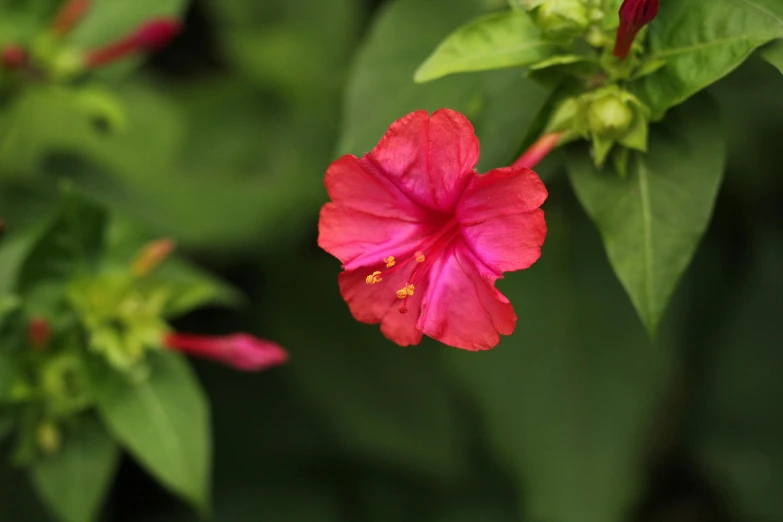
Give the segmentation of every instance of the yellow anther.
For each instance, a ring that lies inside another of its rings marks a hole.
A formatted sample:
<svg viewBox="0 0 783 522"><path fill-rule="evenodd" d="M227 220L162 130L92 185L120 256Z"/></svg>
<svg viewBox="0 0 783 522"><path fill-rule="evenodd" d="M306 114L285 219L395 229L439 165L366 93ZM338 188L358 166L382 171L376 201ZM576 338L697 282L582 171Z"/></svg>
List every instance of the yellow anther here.
<svg viewBox="0 0 783 522"><path fill-rule="evenodd" d="M396 263L395 259L393 256L389 256L389 257L384 259L385 264L386 262L386 267L389 268L393 267Z"/></svg>
<svg viewBox="0 0 783 522"><path fill-rule="evenodd" d="M425 256L423 252L421 251L416 251L415 254L415 258L416 262L421 263L423 263L425 260Z"/></svg>
<svg viewBox="0 0 783 522"><path fill-rule="evenodd" d="M374 284L379 282L382 281L381 275L381 271L376 271L370 275L366 277L366 283L369 284Z"/></svg>
<svg viewBox="0 0 783 522"><path fill-rule="evenodd" d="M396 292L398 298L401 299L405 299L406 297L414 295L414 286L413 284L409 284L404 287Z"/></svg>

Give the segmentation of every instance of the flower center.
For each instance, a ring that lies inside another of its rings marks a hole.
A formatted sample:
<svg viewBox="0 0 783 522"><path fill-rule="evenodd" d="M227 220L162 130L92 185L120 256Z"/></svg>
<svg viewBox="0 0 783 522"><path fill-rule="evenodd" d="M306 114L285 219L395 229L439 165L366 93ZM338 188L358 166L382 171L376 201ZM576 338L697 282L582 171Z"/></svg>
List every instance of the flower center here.
<svg viewBox="0 0 783 522"><path fill-rule="evenodd" d="M366 284L378 284L388 275L413 262L418 263L408 281L403 287L396 291L396 297L404 301L397 311L403 314L408 313L407 299L414 295L416 283L426 272L438 255L444 251L459 232L459 227L455 218L451 218L432 235L424 240L424 245L420 250L416 250L413 256L409 257L398 263L393 255L382 259L388 269L384 271L375 271L366 277Z"/></svg>

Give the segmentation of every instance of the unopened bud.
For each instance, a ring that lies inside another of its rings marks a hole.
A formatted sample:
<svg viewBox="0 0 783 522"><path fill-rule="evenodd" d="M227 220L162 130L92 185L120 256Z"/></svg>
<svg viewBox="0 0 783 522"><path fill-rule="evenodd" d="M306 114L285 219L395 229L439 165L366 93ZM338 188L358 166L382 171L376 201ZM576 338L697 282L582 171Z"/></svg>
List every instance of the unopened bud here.
<svg viewBox="0 0 783 522"><path fill-rule="evenodd" d="M157 19L146 22L125 38L119 41L102 48L90 51L85 56L85 65L89 68L96 68L118 60L132 53L141 51L148 52L157 51L166 45L179 33L181 26L177 20L169 19Z"/></svg>
<svg viewBox="0 0 783 522"><path fill-rule="evenodd" d="M91 0L66 0L61 9L56 16L52 24L52 31L59 36L63 36L72 30L72 29L87 13L91 5Z"/></svg>
<svg viewBox="0 0 783 522"><path fill-rule="evenodd" d="M148 51L156 51L164 47L180 32L181 26L178 21L171 19L160 19L150 21L141 26L135 34L135 38L139 46Z"/></svg>
<svg viewBox="0 0 783 522"><path fill-rule="evenodd" d="M48 421L44 421L39 427L36 435L38 446L44 454L51 455L59 452L61 445L61 435L59 430L56 425Z"/></svg>
<svg viewBox="0 0 783 522"><path fill-rule="evenodd" d="M632 125L634 117L634 111L620 98L610 94L596 99L590 103L588 110L588 124L591 132L596 136L607 139L616 139L623 135Z"/></svg>
<svg viewBox="0 0 783 522"><path fill-rule="evenodd" d="M28 52L22 47L15 44L11 44L4 47L2 51L2 62L5 69L10 70L17 70L22 68L28 61Z"/></svg>
<svg viewBox="0 0 783 522"><path fill-rule="evenodd" d="M564 38L572 38L578 36L586 30L590 22L588 9L583 0L536 0L527 2L528 8L536 9L535 16L537 23L542 30L551 35Z"/></svg>
<svg viewBox="0 0 783 522"><path fill-rule="evenodd" d="M176 246L173 240L169 239L159 239L146 244L139 253L133 262L132 271L138 278L149 274L172 253Z"/></svg>
<svg viewBox="0 0 783 522"><path fill-rule="evenodd" d="M33 317L28 324L28 342L34 349L42 350L46 348L51 337L51 328L49 322L40 317Z"/></svg>
<svg viewBox="0 0 783 522"><path fill-rule="evenodd" d="M659 3L658 0L624 0L619 11L620 24L618 30L613 54L619 58L623 59L627 56L636 37L640 30L654 19L658 12Z"/></svg>

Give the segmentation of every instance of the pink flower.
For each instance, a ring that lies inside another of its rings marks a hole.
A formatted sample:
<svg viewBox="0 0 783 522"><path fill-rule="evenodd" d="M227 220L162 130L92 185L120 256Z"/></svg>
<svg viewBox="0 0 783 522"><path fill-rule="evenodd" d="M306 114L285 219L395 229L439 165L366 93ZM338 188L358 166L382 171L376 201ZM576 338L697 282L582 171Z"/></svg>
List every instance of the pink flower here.
<svg viewBox="0 0 783 522"><path fill-rule="evenodd" d="M537 174L524 167L499 168L479 176L474 169L479 157L479 144L471 124L462 114L443 108L430 116L424 111L416 111L395 122L374 149L360 159L348 154L330 165L324 182L332 201L321 208L319 245L342 262L345 271L338 276L341 293L357 321L380 325L385 336L401 345L417 345L425 334L448 345L469 350L482 350L497 346L500 334L512 334L517 318L509 301L493 285L503 272L529 268L538 258L547 231L541 206L548 194Z"/></svg>
<svg viewBox="0 0 783 522"><path fill-rule="evenodd" d="M89 51L85 57L86 66L92 68L102 66L122 58L131 53L141 51L149 52L159 50L170 42L180 32L180 24L177 20L169 19L154 19L143 24L137 30L121 40L99 49Z"/></svg>
<svg viewBox="0 0 783 522"><path fill-rule="evenodd" d="M659 4L658 0L625 0L619 9L620 25L618 30L613 54L619 58L623 59L627 56L636 37L639 31L656 17L658 10Z"/></svg>
<svg viewBox="0 0 783 522"><path fill-rule="evenodd" d="M193 356L210 359L231 366L236 369L244 371L259 371L283 364L289 359L286 351L274 342L260 339L246 333L238 333L227 336L203 336L188 334L173 333L166 336L163 343L167 348Z"/></svg>

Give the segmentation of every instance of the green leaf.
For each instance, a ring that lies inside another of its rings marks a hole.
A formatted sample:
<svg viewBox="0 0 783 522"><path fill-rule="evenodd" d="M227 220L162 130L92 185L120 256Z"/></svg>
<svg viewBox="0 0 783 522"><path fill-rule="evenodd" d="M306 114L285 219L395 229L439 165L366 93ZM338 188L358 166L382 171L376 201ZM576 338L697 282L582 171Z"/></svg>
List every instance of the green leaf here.
<svg viewBox="0 0 783 522"><path fill-rule="evenodd" d="M409 112L420 109L431 111L446 107L462 112L472 121L482 145L480 169L485 170L506 165L513 160L538 111L544 104L549 94L547 90L524 76L521 70L500 71L451 77L421 85L413 83L410 79L413 72L440 38L453 28L480 13L480 2L472 0L438 1L397 0L382 11L354 64L348 87L343 129L338 149L342 153L363 154L375 146L392 123Z"/></svg>
<svg viewBox="0 0 783 522"><path fill-rule="evenodd" d="M235 308L246 300L241 293L230 285L189 263L183 260L171 259L164 262L156 271L152 278L156 287L161 289L169 295L164 312L165 316L169 318L178 316L205 305L222 305Z"/></svg>
<svg viewBox="0 0 783 522"><path fill-rule="evenodd" d="M479 71L524 66L546 59L555 52L556 47L543 39L541 32L530 16L524 11L510 10L505 12L490 14L478 19L458 29L447 37L413 75L416 82L427 82L454 73Z"/></svg>
<svg viewBox="0 0 783 522"><path fill-rule="evenodd" d="M708 226L717 192L723 176L725 149L717 107L707 97L699 97L674 112L661 125L652 127L650 138L650 154L632 157L627 178L620 178L609 173L596 171L584 150L570 156L570 179L578 197L602 235L610 262L651 335L655 332L678 280L690 261L703 234Z"/></svg>
<svg viewBox="0 0 783 522"><path fill-rule="evenodd" d="M777 40L761 50L761 56L768 62L778 69L783 74L783 40Z"/></svg>
<svg viewBox="0 0 783 522"><path fill-rule="evenodd" d="M780 356L780 311L783 307L783 280L780 276L780 268L783 264L783 240L772 222L753 227L753 236L742 253L743 275L734 285L726 284L725 250L711 252L714 266L704 279L703 292L710 301L692 309L699 311L689 325L703 325L699 329L706 338L690 345L692 352L688 384L690 406L686 413L686 445L720 494L732 520L751 520L761 522L776 522L783 519L783 498L779 493L783 488L783 418L780 414L779 399L783 394L783 360ZM721 289L721 299L714 299L716 287ZM729 238L727 249L734 248L734 242Z"/></svg>
<svg viewBox="0 0 783 522"><path fill-rule="evenodd" d="M94 377L96 398L100 415L116 439L155 477L164 485L202 511L208 510L208 487L210 468L211 448L208 404L199 384L185 360L167 351L149 356L150 372L148 379L134 383L104 367L99 368Z"/></svg>
<svg viewBox="0 0 783 522"><path fill-rule="evenodd" d="M30 471L33 484L48 507L62 522L90 522L94 521L110 485L118 464L120 453L116 443L99 425L87 424L74 428L66 433L63 446L56 455L41 458L32 465Z"/></svg>
<svg viewBox="0 0 783 522"><path fill-rule="evenodd" d="M106 213L103 209L89 201L70 193L63 196L62 208L48 227L38 239L27 255L19 273L17 285L19 292L23 294L29 291L35 286L45 283L61 284L77 270L86 268L102 250L107 217Z"/></svg>
<svg viewBox="0 0 783 522"><path fill-rule="evenodd" d="M783 36L783 4L776 0L694 0L686 2L663 2L657 18L650 26L649 40L651 51L650 60L664 59L667 64L656 72L643 78L638 84L640 94L653 111L653 119L660 119L666 110L684 101L697 92L715 82L736 68L758 47L776 38Z"/></svg>
<svg viewBox="0 0 783 522"><path fill-rule="evenodd" d="M507 275L497 286L512 302L519 319L515 333L488 352L476 353L448 350L447 359L460 389L482 411L481 438L514 477L525 520L568 522L623 522L642 489L645 473L642 467L654 412L664 398L673 373L673 352L668 345L652 345L630 308L623 305L623 291L602 259L599 240L572 201L568 207L561 202L547 209L548 238L542 257L530 270Z"/></svg>

